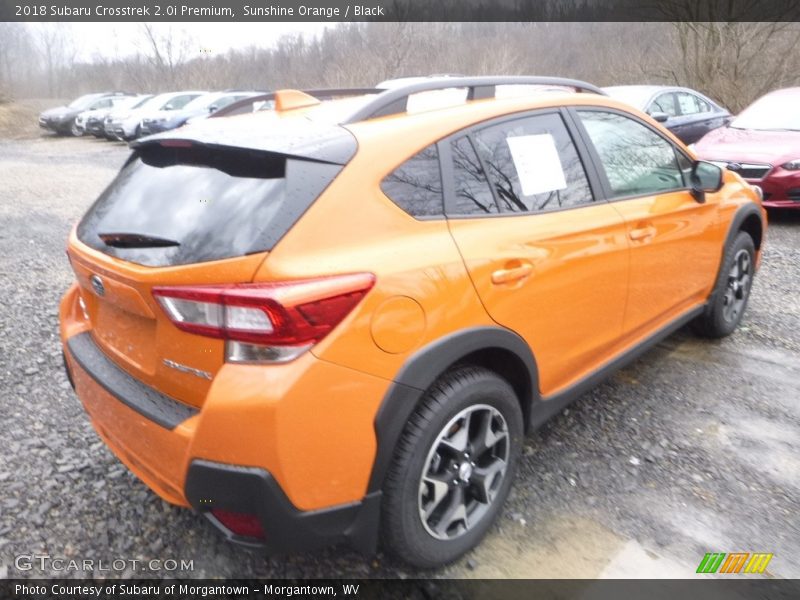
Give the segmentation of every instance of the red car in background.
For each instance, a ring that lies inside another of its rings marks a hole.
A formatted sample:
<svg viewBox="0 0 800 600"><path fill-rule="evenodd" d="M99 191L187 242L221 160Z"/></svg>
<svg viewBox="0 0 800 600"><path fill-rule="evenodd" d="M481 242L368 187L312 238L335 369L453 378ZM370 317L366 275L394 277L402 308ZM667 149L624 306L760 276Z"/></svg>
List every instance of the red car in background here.
<svg viewBox="0 0 800 600"><path fill-rule="evenodd" d="M711 131L693 146L698 157L738 173L751 184L757 185L763 190L763 206L770 208L791 208L800 209L800 87L777 90L762 96L736 117L728 126Z"/></svg>

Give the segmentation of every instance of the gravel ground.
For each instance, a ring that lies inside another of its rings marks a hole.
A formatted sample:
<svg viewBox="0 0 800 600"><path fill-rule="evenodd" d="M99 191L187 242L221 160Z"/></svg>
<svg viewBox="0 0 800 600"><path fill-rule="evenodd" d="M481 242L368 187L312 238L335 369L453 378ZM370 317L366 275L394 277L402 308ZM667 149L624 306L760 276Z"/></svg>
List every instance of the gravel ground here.
<svg viewBox="0 0 800 600"><path fill-rule="evenodd" d="M182 576L341 577L571 577L692 576L704 552L773 551L769 576L800 578L800 325L800 214L773 214L763 263L742 328L721 342L699 341L683 330L585 396L528 440L517 482L502 519L482 545L458 563L435 572L415 572L380 555L369 560L342 548L308 554L267 558L230 546L200 517L164 503L128 472L103 445L89 424L63 373L57 330L57 302L72 278L63 250L68 231L128 156L126 146L90 139L42 138L0 142L0 291L6 300L0 319L0 577L66 575L49 567L21 572L14 567L14 556L32 553L96 561L170 559L194 561L191 569L176 572ZM162 576L166 573L127 569L110 576Z"/></svg>

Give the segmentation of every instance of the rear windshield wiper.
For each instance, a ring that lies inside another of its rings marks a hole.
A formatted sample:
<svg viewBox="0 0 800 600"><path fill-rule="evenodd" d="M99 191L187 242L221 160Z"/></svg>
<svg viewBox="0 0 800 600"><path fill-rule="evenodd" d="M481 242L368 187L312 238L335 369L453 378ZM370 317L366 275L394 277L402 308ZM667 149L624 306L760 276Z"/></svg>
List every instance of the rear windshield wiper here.
<svg viewBox="0 0 800 600"><path fill-rule="evenodd" d="M119 248L138 248L179 246L180 242L173 240L144 234L132 233L99 233L98 236L106 245Z"/></svg>

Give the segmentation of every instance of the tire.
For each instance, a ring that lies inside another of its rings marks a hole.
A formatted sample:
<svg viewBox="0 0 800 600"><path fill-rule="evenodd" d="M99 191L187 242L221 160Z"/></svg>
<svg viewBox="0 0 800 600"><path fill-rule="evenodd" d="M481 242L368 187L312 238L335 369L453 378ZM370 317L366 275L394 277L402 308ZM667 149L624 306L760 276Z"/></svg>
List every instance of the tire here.
<svg viewBox="0 0 800 600"><path fill-rule="evenodd" d="M704 313L693 324L695 331L702 336L712 338L720 338L730 335L739 325L747 305L755 271L755 247L751 235L740 231L726 250L718 278Z"/></svg>
<svg viewBox="0 0 800 600"><path fill-rule="evenodd" d="M81 137L85 135L85 131L79 128L76 122L74 120L72 124L70 127L70 134L74 137Z"/></svg>
<svg viewBox="0 0 800 600"><path fill-rule="evenodd" d="M476 367L461 367L445 374L429 389L409 421L398 445L384 485L382 507L382 540L386 550L397 558L416 567L431 568L450 563L477 545L491 527L508 495L515 472L523 437L523 415L516 395L509 383L488 369ZM488 431L493 433L491 444L479 444L478 439L488 440Z"/></svg>
<svg viewBox="0 0 800 600"><path fill-rule="evenodd" d="M126 142L130 142L137 139L141 136L141 128L138 124L131 135L126 135L123 128L123 134L119 137L119 141Z"/></svg>

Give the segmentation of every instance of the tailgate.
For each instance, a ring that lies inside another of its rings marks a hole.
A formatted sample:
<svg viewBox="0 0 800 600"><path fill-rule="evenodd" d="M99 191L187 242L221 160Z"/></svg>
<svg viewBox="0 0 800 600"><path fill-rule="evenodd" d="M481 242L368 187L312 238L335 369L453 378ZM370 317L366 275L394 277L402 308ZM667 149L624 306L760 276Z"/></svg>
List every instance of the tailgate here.
<svg viewBox="0 0 800 600"><path fill-rule="evenodd" d="M192 334L178 330L151 294L152 287L159 285L237 283L250 282L267 253L251 255L227 260L173 268L152 269L119 260L86 247L73 235L70 240L68 254L80 288L80 294L90 321L94 340L109 358L135 378L184 403L200 407L213 378L224 362L224 341Z"/></svg>

